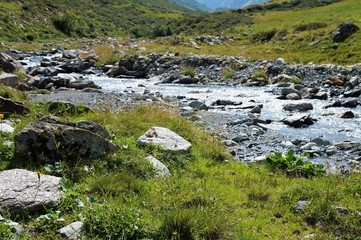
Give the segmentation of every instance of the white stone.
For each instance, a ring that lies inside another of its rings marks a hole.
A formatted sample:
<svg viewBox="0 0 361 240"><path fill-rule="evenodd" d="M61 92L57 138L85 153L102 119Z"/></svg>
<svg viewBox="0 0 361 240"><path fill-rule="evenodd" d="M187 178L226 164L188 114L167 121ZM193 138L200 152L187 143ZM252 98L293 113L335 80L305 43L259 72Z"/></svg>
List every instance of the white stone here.
<svg viewBox="0 0 361 240"><path fill-rule="evenodd" d="M6 133L10 134L14 132L14 128L13 127L6 123L0 123L0 132Z"/></svg>
<svg viewBox="0 0 361 240"><path fill-rule="evenodd" d="M165 177L169 177L170 176L170 172L168 168L161 162L156 158L152 156L145 157L153 166L156 170L157 176Z"/></svg>
<svg viewBox="0 0 361 240"><path fill-rule="evenodd" d="M155 127L157 126L150 128L145 134L138 138L137 142L142 145L154 144L154 145L158 146L164 150L169 151L182 152L186 152L190 150L191 145L188 141L181 137L177 134L170 130L166 128L160 127Z"/></svg>

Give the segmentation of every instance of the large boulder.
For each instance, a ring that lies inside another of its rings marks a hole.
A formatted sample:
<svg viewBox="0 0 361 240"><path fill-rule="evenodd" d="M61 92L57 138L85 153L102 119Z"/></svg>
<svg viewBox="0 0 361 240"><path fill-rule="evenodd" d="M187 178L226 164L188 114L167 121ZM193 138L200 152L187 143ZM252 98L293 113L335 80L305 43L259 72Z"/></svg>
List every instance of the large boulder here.
<svg viewBox="0 0 361 240"><path fill-rule="evenodd" d="M3 71L12 73L15 72L19 72L25 74L26 74L26 70L25 69L20 62L16 60L7 54L2 52L0 54L0 69L4 70Z"/></svg>
<svg viewBox="0 0 361 240"><path fill-rule="evenodd" d="M12 214L21 213L30 213L41 210L50 208L56 204L59 203L61 198L60 183L61 178L47 175L39 175L35 172L19 169L13 169L0 172L0 213L8 212Z"/></svg>
<svg viewBox="0 0 361 240"><path fill-rule="evenodd" d="M291 116L290 116L281 121L285 124L295 128L303 128L308 127L308 126L313 124L316 120L312 118L311 118L309 114L298 114Z"/></svg>
<svg viewBox="0 0 361 240"><path fill-rule="evenodd" d="M157 126L150 128L145 134L138 138L137 142L141 145L145 145L152 144L159 146L164 150L168 151L179 152L188 152L192 144L177 134L170 130L166 128L160 127L155 127Z"/></svg>
<svg viewBox="0 0 361 240"><path fill-rule="evenodd" d="M342 42L354 33L359 30L359 27L356 25L352 23L341 23L336 30L332 32L332 37L334 42Z"/></svg>
<svg viewBox="0 0 361 240"><path fill-rule="evenodd" d="M78 159L79 158L94 158L103 156L108 152L113 152L118 150L118 146L110 142L107 138L109 135L105 129L97 123L82 121L75 123L60 120L59 118L53 117L49 118L44 118L36 123L32 122L22 131L14 137L14 154L17 159L30 159L44 164L49 163L51 164L63 160L69 161Z"/></svg>
<svg viewBox="0 0 361 240"><path fill-rule="evenodd" d="M0 72L0 83L6 86L10 86L9 87L15 88L19 82L19 77L13 74L7 73L1 73L1 70Z"/></svg>
<svg viewBox="0 0 361 240"><path fill-rule="evenodd" d="M0 96L0 113L5 115L6 117L10 115L11 114L26 115L28 112L29 114L29 108L27 107L23 104L19 102L16 102L6 98L4 98Z"/></svg>

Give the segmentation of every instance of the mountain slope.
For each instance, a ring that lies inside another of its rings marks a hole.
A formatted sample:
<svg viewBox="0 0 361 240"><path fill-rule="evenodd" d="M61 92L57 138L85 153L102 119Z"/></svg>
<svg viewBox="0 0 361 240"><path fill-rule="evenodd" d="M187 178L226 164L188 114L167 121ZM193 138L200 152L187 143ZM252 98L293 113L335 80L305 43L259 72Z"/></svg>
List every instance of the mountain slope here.
<svg viewBox="0 0 361 240"><path fill-rule="evenodd" d="M177 4L183 6L190 9L202 12L207 12L211 10L205 5L200 3L195 0L169 0Z"/></svg>
<svg viewBox="0 0 361 240"><path fill-rule="evenodd" d="M261 4L269 1L271 0L196 0L199 2L206 5L208 7L213 10L218 10L235 9L242 8L247 6L257 4Z"/></svg>
<svg viewBox="0 0 361 240"><path fill-rule="evenodd" d="M176 19L187 13L192 11L167 0L69 0L65 1L57 0L25 0L23 1L14 1L0 2L0 26L1 28L0 37L5 38L27 38L31 40L35 38L52 38L59 35L59 31L71 36L79 36L94 37L100 35L104 35L113 36L123 34L133 27L139 25L161 23L169 19Z"/></svg>

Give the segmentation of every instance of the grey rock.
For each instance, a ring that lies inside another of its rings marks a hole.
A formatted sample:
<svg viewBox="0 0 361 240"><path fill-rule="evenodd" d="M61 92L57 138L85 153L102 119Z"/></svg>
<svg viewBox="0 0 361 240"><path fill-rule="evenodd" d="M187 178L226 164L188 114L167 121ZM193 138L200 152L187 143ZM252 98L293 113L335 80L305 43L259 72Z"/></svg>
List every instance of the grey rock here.
<svg viewBox="0 0 361 240"><path fill-rule="evenodd" d="M331 142L323 139L319 137L318 138L312 139L311 142L313 142L317 144L317 146L327 146L331 144Z"/></svg>
<svg viewBox="0 0 361 240"><path fill-rule="evenodd" d="M354 33L359 30L359 27L356 25L352 23L341 23L336 30L332 32L332 38L334 42L341 42L345 40Z"/></svg>
<svg viewBox="0 0 361 240"><path fill-rule="evenodd" d="M253 113L260 114L262 110L262 108L259 104L258 106L256 106L250 110L250 113Z"/></svg>
<svg viewBox="0 0 361 240"><path fill-rule="evenodd" d="M83 222L77 221L78 222L74 222L58 230L58 234L59 232L63 238L64 237L70 239L78 239L81 235L81 230L83 226Z"/></svg>
<svg viewBox="0 0 361 240"><path fill-rule="evenodd" d="M310 110L313 110L313 105L310 103L301 103L299 104L287 104L283 106L283 109L287 111L295 111L302 112Z"/></svg>
<svg viewBox="0 0 361 240"><path fill-rule="evenodd" d="M145 134L138 138L137 142L141 145L145 145L152 144L159 146L164 150L168 151L181 152L188 152L192 144L172 131L166 128L154 126L154 127L150 128Z"/></svg>
<svg viewBox="0 0 361 240"><path fill-rule="evenodd" d="M205 103L201 101L196 100L191 102L187 105L189 106L193 108L193 109L202 110L207 110L208 108Z"/></svg>
<svg viewBox="0 0 361 240"><path fill-rule="evenodd" d="M301 99L300 95L296 93L291 93L287 95L286 98L290 100L297 100Z"/></svg>
<svg viewBox="0 0 361 240"><path fill-rule="evenodd" d="M19 81L19 77L13 74L1 72L0 70L0 83L6 86L8 86L14 88L18 85Z"/></svg>
<svg viewBox="0 0 361 240"><path fill-rule="evenodd" d="M156 158L152 156L150 156L146 157L146 160L149 161L156 170L156 172L157 176L164 177L169 177L171 175L169 169L161 162Z"/></svg>
<svg viewBox="0 0 361 240"><path fill-rule="evenodd" d="M301 146L300 150L313 150L313 148L317 146L317 144L313 142L310 142L306 144L302 146Z"/></svg>
<svg viewBox="0 0 361 240"><path fill-rule="evenodd" d="M284 96L286 96L292 93L296 93L297 95L301 96L301 95L300 91L297 90L293 88L291 88L285 87L287 88L282 88L281 90L281 94Z"/></svg>
<svg viewBox="0 0 361 240"><path fill-rule="evenodd" d="M90 80L76 80L74 81L70 81L68 85L69 88L81 89L90 88L100 89L101 88L92 81Z"/></svg>
<svg viewBox="0 0 361 240"><path fill-rule="evenodd" d="M0 213L9 212L12 214L21 213L30 213L41 210L50 208L56 204L59 203L61 198L60 183L61 178L47 175L40 175L40 179L36 172L19 169L13 169L0 172Z"/></svg>
<svg viewBox="0 0 361 240"><path fill-rule="evenodd" d="M27 107L23 104L19 102L16 102L6 98L4 98L0 96L0 113L5 114L6 117L10 115L11 114L26 115L28 112L29 114L29 108Z"/></svg>
<svg viewBox="0 0 361 240"><path fill-rule="evenodd" d="M12 73L15 72L19 72L25 74L26 74L26 70L25 69L20 62L16 60L7 54L2 52L0 52L0 66L1 66L3 71Z"/></svg>
<svg viewBox="0 0 361 240"><path fill-rule="evenodd" d="M322 100L327 100L328 98L328 94L325 92L321 92L321 91L312 96L312 98Z"/></svg>
<svg viewBox="0 0 361 240"><path fill-rule="evenodd" d="M25 159L35 161L42 163L51 164L57 161L65 160L68 161L80 158L94 158L102 156L108 152L114 152L119 148L104 137L102 133L106 130L100 130L101 126L95 123L87 123L81 122L75 123L63 121L57 118L44 118L36 123L32 122L14 137L14 154L17 159ZM98 129L93 132L94 129Z"/></svg>
<svg viewBox="0 0 361 240"><path fill-rule="evenodd" d="M354 87L358 85L359 85L360 81L360 80L359 76L353 76L349 81L352 87Z"/></svg>
<svg viewBox="0 0 361 240"><path fill-rule="evenodd" d="M281 121L284 123L292 127L298 128L302 128L307 127L315 122L315 119L311 118L309 114L298 114L291 116Z"/></svg>
<svg viewBox="0 0 361 240"><path fill-rule="evenodd" d="M249 140L250 139L246 133L241 133L236 136L237 137L232 138L232 141L234 141L238 143Z"/></svg>
<svg viewBox="0 0 361 240"><path fill-rule="evenodd" d="M77 58L77 54L73 51L63 51L62 57L68 59L73 59Z"/></svg>
<svg viewBox="0 0 361 240"><path fill-rule="evenodd" d="M305 209L310 203L309 201L300 201L296 202L295 206L296 210L301 211Z"/></svg>

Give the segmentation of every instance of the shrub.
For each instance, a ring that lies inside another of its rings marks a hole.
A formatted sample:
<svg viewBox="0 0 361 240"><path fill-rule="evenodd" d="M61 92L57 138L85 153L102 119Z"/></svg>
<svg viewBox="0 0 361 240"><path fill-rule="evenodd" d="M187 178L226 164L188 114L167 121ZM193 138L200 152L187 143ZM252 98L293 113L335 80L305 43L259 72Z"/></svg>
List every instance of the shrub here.
<svg viewBox="0 0 361 240"><path fill-rule="evenodd" d="M228 71L224 73L224 78L227 79L233 79L234 75L235 77L236 71L235 70L229 69Z"/></svg>
<svg viewBox="0 0 361 240"><path fill-rule="evenodd" d="M308 154L305 153L299 157L297 157L294 150L290 150L286 155L281 154L283 153L278 152L271 154L266 157L266 161L274 168L281 169L289 175L299 177L304 177L308 178L309 177L322 175L325 172L323 166L319 164L314 164L309 161L306 161Z"/></svg>
<svg viewBox="0 0 361 240"><path fill-rule="evenodd" d="M192 78L195 76L195 69L196 68L192 67L189 66L185 68L182 73L184 74L182 75L189 76Z"/></svg>
<svg viewBox="0 0 361 240"><path fill-rule="evenodd" d="M64 16L57 17L53 20L53 24L55 28L56 28L60 31L69 36L71 36L74 30L75 22L73 17L69 14L65 14Z"/></svg>
<svg viewBox="0 0 361 240"><path fill-rule="evenodd" d="M268 82L268 77L266 73L262 71L257 71L259 72L255 72L251 77L253 81L261 81L259 80L263 81Z"/></svg>

